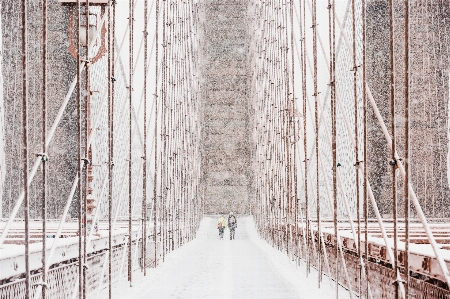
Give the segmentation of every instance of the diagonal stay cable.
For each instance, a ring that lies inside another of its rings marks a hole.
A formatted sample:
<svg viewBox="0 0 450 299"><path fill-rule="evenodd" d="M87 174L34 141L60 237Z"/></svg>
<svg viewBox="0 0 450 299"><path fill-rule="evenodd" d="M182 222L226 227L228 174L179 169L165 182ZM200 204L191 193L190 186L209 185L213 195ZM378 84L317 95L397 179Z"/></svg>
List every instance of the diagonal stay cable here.
<svg viewBox="0 0 450 299"><path fill-rule="evenodd" d="M65 223L66 216L70 207L78 182L78 176L76 176L74 181L66 203L62 217L56 234L49 254L47 260L47 265L49 266L55 250L57 248L57 244L62 231L62 229ZM98 113L95 121L94 124L98 124L99 120L100 113ZM90 137L88 145L89 144L90 145L95 134L91 134ZM125 113L122 108L122 112L121 116L123 116ZM102 192L105 185L105 183L103 183ZM101 104L99 110L103 107ZM105 102L107 101L102 101L102 104ZM150 122L146 125L149 126ZM153 106L151 110L153 111ZM97 212L96 214L95 218L96 216L97 218ZM96 127L96 125L93 126Z"/></svg>
<svg viewBox="0 0 450 299"><path fill-rule="evenodd" d="M47 135L46 139L45 148L48 149L49 145L53 138L57 128L61 120L66 107L69 101L76 86L77 82L77 77L76 75L72 82L60 108L54 122ZM4 228L0 237L0 247L4 242L12 224L15 219L24 199L24 191L22 191L17 199L13 209ZM30 186L34 178L41 163L41 158L39 155L36 159L31 170L28 174L27 185ZM90 51L95 45L95 42L100 33L105 22L107 13L105 13L105 16L101 19L99 28L95 34L92 42L89 47ZM86 67L84 62L79 65L83 69ZM109 6L107 9L109 10Z"/></svg>
<svg viewBox="0 0 450 299"><path fill-rule="evenodd" d="M416 194L411 183L409 182L408 187L413 204L420 220L425 231L436 258L442 271L448 285L450 285L450 274L446 264L443 258L441 250L437 243L426 218ZM376 117L383 133L385 137L388 147L392 146L391 145L391 137L389 133L375 101L371 91L370 87L366 82L367 95ZM403 164L396 150L394 155L403 178L405 178L406 172ZM347 48L350 49L348 40L344 31L343 35ZM342 31L342 25L338 17L336 15L336 20ZM362 70L358 69L358 73L362 73ZM390 248L389 246L386 247Z"/></svg>

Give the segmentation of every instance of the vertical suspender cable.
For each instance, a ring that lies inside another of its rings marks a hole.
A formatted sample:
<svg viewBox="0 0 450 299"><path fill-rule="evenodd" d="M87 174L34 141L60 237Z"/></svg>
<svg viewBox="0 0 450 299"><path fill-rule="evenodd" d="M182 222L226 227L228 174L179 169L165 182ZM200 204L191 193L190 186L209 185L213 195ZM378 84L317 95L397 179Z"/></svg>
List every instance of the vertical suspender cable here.
<svg viewBox="0 0 450 299"><path fill-rule="evenodd" d="M130 282L130 286L132 286L132 221L133 212L132 203L132 157L133 159L132 150L132 143L133 139L132 132L132 116L133 104L132 100L133 88L133 64L134 60L133 53L133 45L134 23L134 0L129 0L129 24L130 29L129 34L129 86L128 90L129 94L129 154L128 167L129 185L128 183L129 190L128 215L129 213L128 234L128 281Z"/></svg>
<svg viewBox="0 0 450 299"><path fill-rule="evenodd" d="M394 263L393 267L396 272L398 271L398 246L397 242L398 240L397 217L397 186L396 178L397 162L395 156L396 137L395 122L395 99L394 90L395 86L394 69L394 56L393 49L394 45L393 18L393 14L394 10L393 3L394 0L389 0L389 60L390 58L389 65L390 75L389 73L390 83L389 85L390 89L390 109L391 141L391 163L392 169L391 173L392 183L392 194L394 226ZM398 299L399 297L399 283L398 276L395 285L395 298Z"/></svg>
<svg viewBox="0 0 450 299"><path fill-rule="evenodd" d="M296 254L298 254L299 239L298 236L298 187L297 166L297 157L296 153L297 149L296 145L297 143L297 127L295 121L295 110L296 106L295 99L295 67L294 44L294 7L293 5L294 1L290 1L290 37L291 41L290 45L291 51L292 92L292 102L291 106L292 110L291 115L291 120L293 128L294 137L293 138L293 163L292 168L294 183L294 202L293 200L294 208L294 215L292 218L295 226L294 230L295 244Z"/></svg>
<svg viewBox="0 0 450 299"><path fill-rule="evenodd" d="M321 234L320 199L319 176L319 132L318 97L317 78L318 74L317 65L317 21L316 14L317 4L317 0L313 0L312 7L312 18L313 40L312 47L313 45L313 58L314 92L315 120L315 159L316 165L315 169L316 177L316 218L319 245L321 242ZM322 252L320 244L317 249L318 254L317 259L317 268L319 273L318 280L318 285L320 288L320 284L322 277L321 257Z"/></svg>
<svg viewBox="0 0 450 299"><path fill-rule="evenodd" d="M42 70L43 74L42 83L43 81L42 90L42 151L41 155L42 165L42 237L42 299L46 298L46 279L47 274L46 259L46 238L47 194L47 169L46 162L47 158L46 153L46 132L47 128L46 111L47 79L47 0L43 0L42 5L42 30L43 34L42 39L42 47L43 51L42 58Z"/></svg>
<svg viewBox="0 0 450 299"><path fill-rule="evenodd" d="M108 200L108 242L109 246L108 271L109 276L108 285L109 299L112 299L112 270L113 248L112 244L113 224L112 218L113 210L113 193L114 171L114 104L114 85L115 77L114 79L115 43L115 7L116 3L112 1L111 6L112 9L108 10L108 101L109 99L108 108L108 144L109 154L108 165L109 173Z"/></svg>
<svg viewBox="0 0 450 299"><path fill-rule="evenodd" d="M277 225L277 247L282 251L284 246L282 235L284 232L282 225L282 220L284 209L284 201L285 197L283 193L283 188L284 184L283 180L284 176L282 171L283 167L282 154L283 147L282 130L275 140L277 140L276 145L277 161L276 166L276 182L275 186L277 193L277 197L279 200L279 209L277 209L277 215L276 219ZM272 53L273 56L283 57L282 50L280 54L280 51L283 45L282 44L282 37L280 32L283 25L278 23L279 21L279 10L276 1L278 1L278 5L281 7L280 0L274 0L274 11L275 9L273 26L274 34L274 41L275 41ZM286 96L281 94L280 87L280 68L276 67L273 67L274 80L273 89L275 94L276 104L280 111L282 111L284 107L282 105L282 99ZM277 122L278 128L282 128L285 117L283 113L281 119L277 117Z"/></svg>
<svg viewBox="0 0 450 299"><path fill-rule="evenodd" d="M289 57L288 55L290 47L291 51L291 58L294 57L292 50L294 49L289 43L289 39L293 33L291 29L288 33L288 17L290 23L292 18L291 14L292 10L292 1L290 1L289 7L285 4L285 11L284 26L286 27L285 56L286 54L285 62L287 75L286 78L286 94L287 92L286 101L287 127L285 131L287 136L285 139L287 152L287 168L288 194L288 209L286 225L288 226L287 235L289 255L292 255L293 244L292 239L292 229L294 224L292 219L294 203L293 196L293 174L292 167L293 163L292 159L291 148L290 135L294 128L292 127L293 119L293 100L294 90L293 77L294 71L292 67L293 60L291 63L291 73L289 74ZM290 86L292 86L292 95L291 93ZM292 80L292 84L290 84L290 80Z"/></svg>
<svg viewBox="0 0 450 299"><path fill-rule="evenodd" d="M81 69L80 65L81 59L81 45L80 41L81 25L81 4L80 0L77 0L77 54L78 52L77 59L77 113L78 147L77 157L78 161L78 178L79 176L78 185L78 233L79 240L78 272L78 293L79 299L83 298L83 247L82 243L83 241L83 237L82 233L83 227L82 223L83 221L82 185L82 161L81 157L82 153L82 140L81 109L81 103L82 105L81 96Z"/></svg>
<svg viewBox="0 0 450 299"><path fill-rule="evenodd" d="M27 71L27 0L21 0L21 21L22 49L21 47L22 55L22 107L23 145L23 172L24 194L24 207L25 229L25 276L26 298L31 298L31 285L29 251L30 250L29 245L30 238L29 229L29 197L28 174L28 114L27 116L28 108Z"/></svg>
<svg viewBox="0 0 450 299"><path fill-rule="evenodd" d="M144 93L144 125L143 132L144 138L143 143L144 141L143 170L143 187L142 210L142 251L142 264L144 275L146 275L146 263L147 255L146 257L147 243L147 181L147 124L147 76L148 44L148 0L145 0L144 5L144 29L143 33L144 43L144 87L143 85Z"/></svg>
<svg viewBox="0 0 450 299"><path fill-rule="evenodd" d="M155 148L154 153L154 166L153 189L153 226L154 256L154 262L156 268L157 260L157 185L158 163L158 112L159 108L158 99L158 90L159 56L159 33L158 35L159 27L159 6L160 0L156 0L155 37L155 94L154 92L155 110L154 145Z"/></svg>
<svg viewBox="0 0 450 299"><path fill-rule="evenodd" d="M330 64L330 80L331 98L332 142L332 170L333 210L333 214L334 234L336 239L335 250L335 288L336 298L339 298L339 241L340 243L338 232L338 209L337 186L337 144L336 135L337 131L336 120L336 85L335 68L336 66L335 55L335 2L330 0L329 0L328 6L329 10L329 22Z"/></svg>
<svg viewBox="0 0 450 299"><path fill-rule="evenodd" d="M404 263L406 280L405 283L405 299L409 298L409 285L410 281L409 266L410 228L409 227L410 207L409 188L410 163L409 159L410 155L409 137L410 133L409 122L409 111L410 107L409 100L409 0L404 0L405 10L405 48L405 53L404 60L405 68L404 72L405 79L404 83L405 101L405 157L404 165L405 167L404 190L405 203L404 207L405 219L405 240Z"/></svg>
<svg viewBox="0 0 450 299"><path fill-rule="evenodd" d="M188 3L184 3L183 10L183 16L184 22L182 28L182 33L184 37L184 42L183 46L185 50L183 57L184 61L185 81L185 88L187 96L187 101L183 103L183 111L181 112L181 116L183 127L180 138L182 138L181 151L183 153L182 157L183 161L181 167L180 172L182 172L183 167L189 167L189 157L187 151L189 147L188 143L190 139L189 134L186 133L190 131L190 129L187 116L193 91L192 92L191 83L192 78L189 69L189 58L190 54L189 49L189 40L188 36L189 24ZM190 171L184 173L182 183L183 188L182 197L182 206L181 217L183 217L181 235L181 241L180 246L186 242L187 234L187 220L190 216L187 204L187 200L191 189L189 175L190 177L191 168Z"/></svg>
<svg viewBox="0 0 450 299"><path fill-rule="evenodd" d="M361 247L360 249L361 241L361 206L360 202L359 173L359 147L358 112L358 106L357 83L357 68L358 68L356 60L356 15L355 0L352 0L351 4L352 6L352 47L353 79L353 90L354 112L354 127L355 149L354 147L355 155L355 180L356 194L357 232L357 246L358 264L361 260ZM361 287L361 272L362 270L359 263L357 274L357 291L360 295Z"/></svg>
<svg viewBox="0 0 450 299"><path fill-rule="evenodd" d="M87 230L87 219L89 216L87 210L87 199L89 192L89 182L90 156L89 143L90 127L90 80L89 43L89 0L86 0L85 7L86 38L85 61L85 108L84 113L85 129L84 144L85 142L84 158L85 182L83 196L83 202L84 200L83 209L83 227L84 225L83 234L83 245L84 249L83 270L83 298L86 299L87 285L87 237L89 233Z"/></svg>
<svg viewBox="0 0 450 299"><path fill-rule="evenodd" d="M398 213L397 208L398 208L396 171L398 167L399 163L396 158L395 154L396 140L395 115L396 112L395 107L395 79L394 74L395 70L394 61L394 25L393 14L394 10L393 3L394 0L389 0L389 11L390 49L390 111L391 117L390 121L391 125L391 155L392 177L392 189L394 228L394 271L396 272L395 291L395 297L396 299L400 297L404 298L405 294L404 291L404 287L401 281L401 277L399 272L398 261Z"/></svg>
<svg viewBox="0 0 450 299"><path fill-rule="evenodd" d="M292 246L291 242L289 235L290 234L292 209L292 179L291 166L290 143L290 136L289 138L291 120L290 97L290 80L291 74L289 74L288 56L289 46L288 26L287 22L288 12L288 6L284 5L285 9L283 12L284 16L281 21L282 27L285 27L285 39L283 55L284 56L285 80L285 109L284 118L285 120L284 125L284 129L285 139L284 137L285 147L286 163L285 172L287 187L287 201L285 209L286 211L284 216L285 222L285 238L287 242L286 247L288 257L291 253L290 246Z"/></svg>
<svg viewBox="0 0 450 299"><path fill-rule="evenodd" d="M366 9L365 0L361 0L362 11L361 15L362 21L362 93L363 115L363 145L364 149L363 154L363 196L364 230L364 266L365 276L364 291L367 299L369 298L369 294L368 265L368 255L369 251L368 236L368 206L367 165L368 161L367 152L367 112L366 69L366 19L365 21Z"/></svg>
<svg viewBox="0 0 450 299"><path fill-rule="evenodd" d="M166 17L167 17L168 34L166 46L168 52L167 56L166 89L167 96L166 97L165 112L166 118L164 133L165 142L164 151L164 163L165 167L163 168L164 186L164 196L163 194L165 210L164 214L165 220L165 253L171 252L172 228L171 230L172 220L172 215L171 211L172 207L172 196L171 198L172 189L170 185L169 174L171 172L172 162L171 156L172 150L171 148L172 144L173 136L171 128L172 124L172 111L170 108L174 97L173 92L173 84L175 81L174 75L176 75L176 70L173 70L173 52L176 45L174 45L172 40L174 24L172 22L173 11L172 10L174 4L169 1L166 1L167 9Z"/></svg>
<svg viewBox="0 0 450 299"><path fill-rule="evenodd" d="M166 251L166 206L165 193L166 195L165 186L166 182L165 178L166 166L165 156L166 152L166 102L167 94L166 90L167 80L166 76L167 74L167 43L166 30L167 22L166 18L167 14L167 0L163 0L163 18L162 22L163 26L162 30L163 40L163 51L162 74L162 88L161 92L162 98L162 105L161 114L162 112L161 130L163 147L161 153L161 182L160 186L161 202L161 227L162 259L164 262Z"/></svg>
<svg viewBox="0 0 450 299"><path fill-rule="evenodd" d="M304 164L304 171L305 175L304 180L305 204L306 224L306 249L305 253L306 265L306 275L308 276L310 269L310 233L309 235L310 227L309 207L308 188L308 183L307 176L308 172L307 133L307 125L306 112L307 98L306 91L307 93L306 78L306 42L305 44L306 36L306 22L305 18L306 12L306 0L303 0L303 6L302 4L303 11L301 23L302 39L301 47L302 57L302 99L303 128L303 132Z"/></svg>

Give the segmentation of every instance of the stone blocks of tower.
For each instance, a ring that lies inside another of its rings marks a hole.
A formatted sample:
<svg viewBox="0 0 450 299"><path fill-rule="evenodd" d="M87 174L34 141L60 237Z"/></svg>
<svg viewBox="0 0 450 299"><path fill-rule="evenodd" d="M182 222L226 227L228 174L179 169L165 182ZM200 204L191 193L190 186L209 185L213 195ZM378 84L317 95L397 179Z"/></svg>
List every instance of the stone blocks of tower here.
<svg viewBox="0 0 450 299"><path fill-rule="evenodd" d="M4 125L5 163L2 167L6 173L2 205L2 217L8 217L20 193L23 189L22 99L21 30L20 1L6 0L1 3L2 33L3 44L8 46L3 48L2 63L4 111ZM76 62L67 51L69 43L68 36L68 10L59 4L57 0L48 1L47 55L47 128L49 129L55 120L62 103L76 73ZM48 151L48 217L54 218L60 217L76 174L78 162L76 157L77 149L77 126L75 93L69 101ZM28 164L32 165L37 158L37 154L42 152L42 23L42 12L41 1L28 1L28 69L28 139L29 151ZM30 187L30 217L40 219L42 171L39 169Z"/></svg>
<svg viewBox="0 0 450 299"><path fill-rule="evenodd" d="M202 87L203 115L203 160L202 164L204 180L205 213L226 213L230 211L237 213L248 213L251 183L250 174L251 165L249 140L250 140L248 101L249 101L249 91L248 72L250 67L248 61L248 19L247 10L248 3L244 1L204 1L205 20L204 26L204 59L202 73L204 79Z"/></svg>

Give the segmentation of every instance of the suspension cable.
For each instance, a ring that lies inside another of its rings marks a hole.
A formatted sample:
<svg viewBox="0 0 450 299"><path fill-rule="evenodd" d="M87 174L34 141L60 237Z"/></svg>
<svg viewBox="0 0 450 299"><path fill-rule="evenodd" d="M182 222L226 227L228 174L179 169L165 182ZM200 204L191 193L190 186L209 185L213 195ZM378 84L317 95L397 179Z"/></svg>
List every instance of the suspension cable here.
<svg viewBox="0 0 450 299"><path fill-rule="evenodd" d="M158 100L158 76L155 76L155 91L154 95L155 111L154 138L154 145L155 149L154 154L154 166L153 189L153 216L154 228L153 232L154 252L154 256L155 268L157 263L157 184L158 162L158 133L158 109L159 105ZM156 0L155 37L156 48L155 51L155 73L158 74L159 72L159 16L159 8L160 0Z"/></svg>
<svg viewBox="0 0 450 299"><path fill-rule="evenodd" d="M367 299L369 299L369 283L368 274L369 276L368 263L369 245L368 241L369 237L368 218L368 202L367 169L368 157L367 152L368 148L367 143L367 93L366 89L367 85L366 80L366 14L366 4L365 0L361 0L361 7L362 29L362 73L361 75L362 79L362 91L363 113L363 139L364 145L363 156L363 196L364 230L364 262L365 280L364 289Z"/></svg>
<svg viewBox="0 0 450 299"><path fill-rule="evenodd" d="M112 299L112 289L113 281L112 277L113 273L113 247L112 243L113 239L113 223L112 219L113 209L113 197L114 167L114 117L115 95L115 38L115 24L116 14L115 16L116 1L111 1L111 8L108 12L108 101L108 147L109 151L108 160L108 173L109 177L108 192L108 247L108 291L109 299Z"/></svg>
<svg viewBox="0 0 450 299"><path fill-rule="evenodd" d="M27 33L28 28L27 23L27 0L21 0L21 44L22 62L21 60L22 68L22 129L23 163L24 195L25 240L25 276L26 298L29 298L31 294L31 286L30 259L29 255L30 251L29 213L29 196L28 173L28 90L27 59L28 58L27 51Z"/></svg>
<svg viewBox="0 0 450 299"><path fill-rule="evenodd" d="M144 80L143 84L144 96L144 135L143 140L144 144L143 157L143 184L142 211L142 266L145 277L146 275L146 264L147 256L146 252L147 248L147 196L147 159L148 155L147 142L147 63L148 57L147 53L148 49L148 31L148 0L144 0L144 28L143 32L144 38Z"/></svg>
<svg viewBox="0 0 450 299"><path fill-rule="evenodd" d="M77 86L77 115L78 123L77 121L78 141L78 150L77 154L78 162L78 228L78 244L79 248L78 265L78 298L81 299L83 298L83 263L84 259L83 244L83 232L82 234L83 226L82 224L83 220L83 214L82 177L82 169L83 165L82 158L82 123L81 113L82 109L81 107L82 103L81 98L81 70L80 66L81 60L81 44L80 40L81 28L81 5L80 0L77 0L77 52L77 80L76 78Z"/></svg>
<svg viewBox="0 0 450 299"><path fill-rule="evenodd" d="M84 177L83 202L83 275L83 299L86 299L87 287L87 244L88 216L88 207L87 209L89 190L89 179L91 175L91 169L90 162L91 160L89 143L90 127L90 71L89 48L89 28L90 30L89 0L86 0L85 5L85 32L86 40L85 57L84 61L85 65L85 82L84 117L84 127L85 131L84 138L84 145L85 143L83 160L85 174Z"/></svg>
<svg viewBox="0 0 450 299"><path fill-rule="evenodd" d="M129 101L129 129L128 170L128 176L129 180L128 187L128 199L129 197L128 206L128 251L128 280L130 284L130 288L132 285L132 247L133 239L132 241L133 211L132 186L132 168L133 164L132 161L133 157L132 150L133 139L132 130L132 121L133 99L133 83L134 45L134 0L129 0L129 25L130 29L129 34L129 83L128 87Z"/></svg>
<svg viewBox="0 0 450 299"><path fill-rule="evenodd" d="M404 113L405 125L405 147L404 151L405 161L404 169L405 167L404 186L404 196L405 200L404 204L405 230L405 248L403 262L404 260L405 278L406 276L405 285L405 298L409 299L410 273L409 269L410 243L410 193L409 189L410 177L410 130L409 117L410 113L409 84L409 0L404 0L404 7L405 11L404 16L404 28L405 32L404 43L405 54L404 59L404 97L405 109Z"/></svg>
<svg viewBox="0 0 450 299"><path fill-rule="evenodd" d="M42 0L42 34L43 32L42 41L42 83L43 81L42 88L42 133L41 137L42 143L41 147L42 153L41 152L42 168L42 219L42 286L41 284L42 292L42 298L46 299L47 274L46 251L47 241L46 243L47 235L46 225L47 219L47 167L46 142L47 120L47 43L47 0ZM39 288L35 291L38 292Z"/></svg>

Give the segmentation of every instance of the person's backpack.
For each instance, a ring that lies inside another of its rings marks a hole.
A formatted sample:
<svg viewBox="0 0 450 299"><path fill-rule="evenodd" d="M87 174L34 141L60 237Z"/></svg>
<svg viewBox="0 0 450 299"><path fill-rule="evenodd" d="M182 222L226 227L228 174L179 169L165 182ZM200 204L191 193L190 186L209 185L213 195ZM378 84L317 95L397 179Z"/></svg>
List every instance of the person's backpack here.
<svg viewBox="0 0 450 299"><path fill-rule="evenodd" d="M234 215L232 215L232 217L231 215L229 219L230 227L231 228L235 228L236 226L236 219Z"/></svg>

